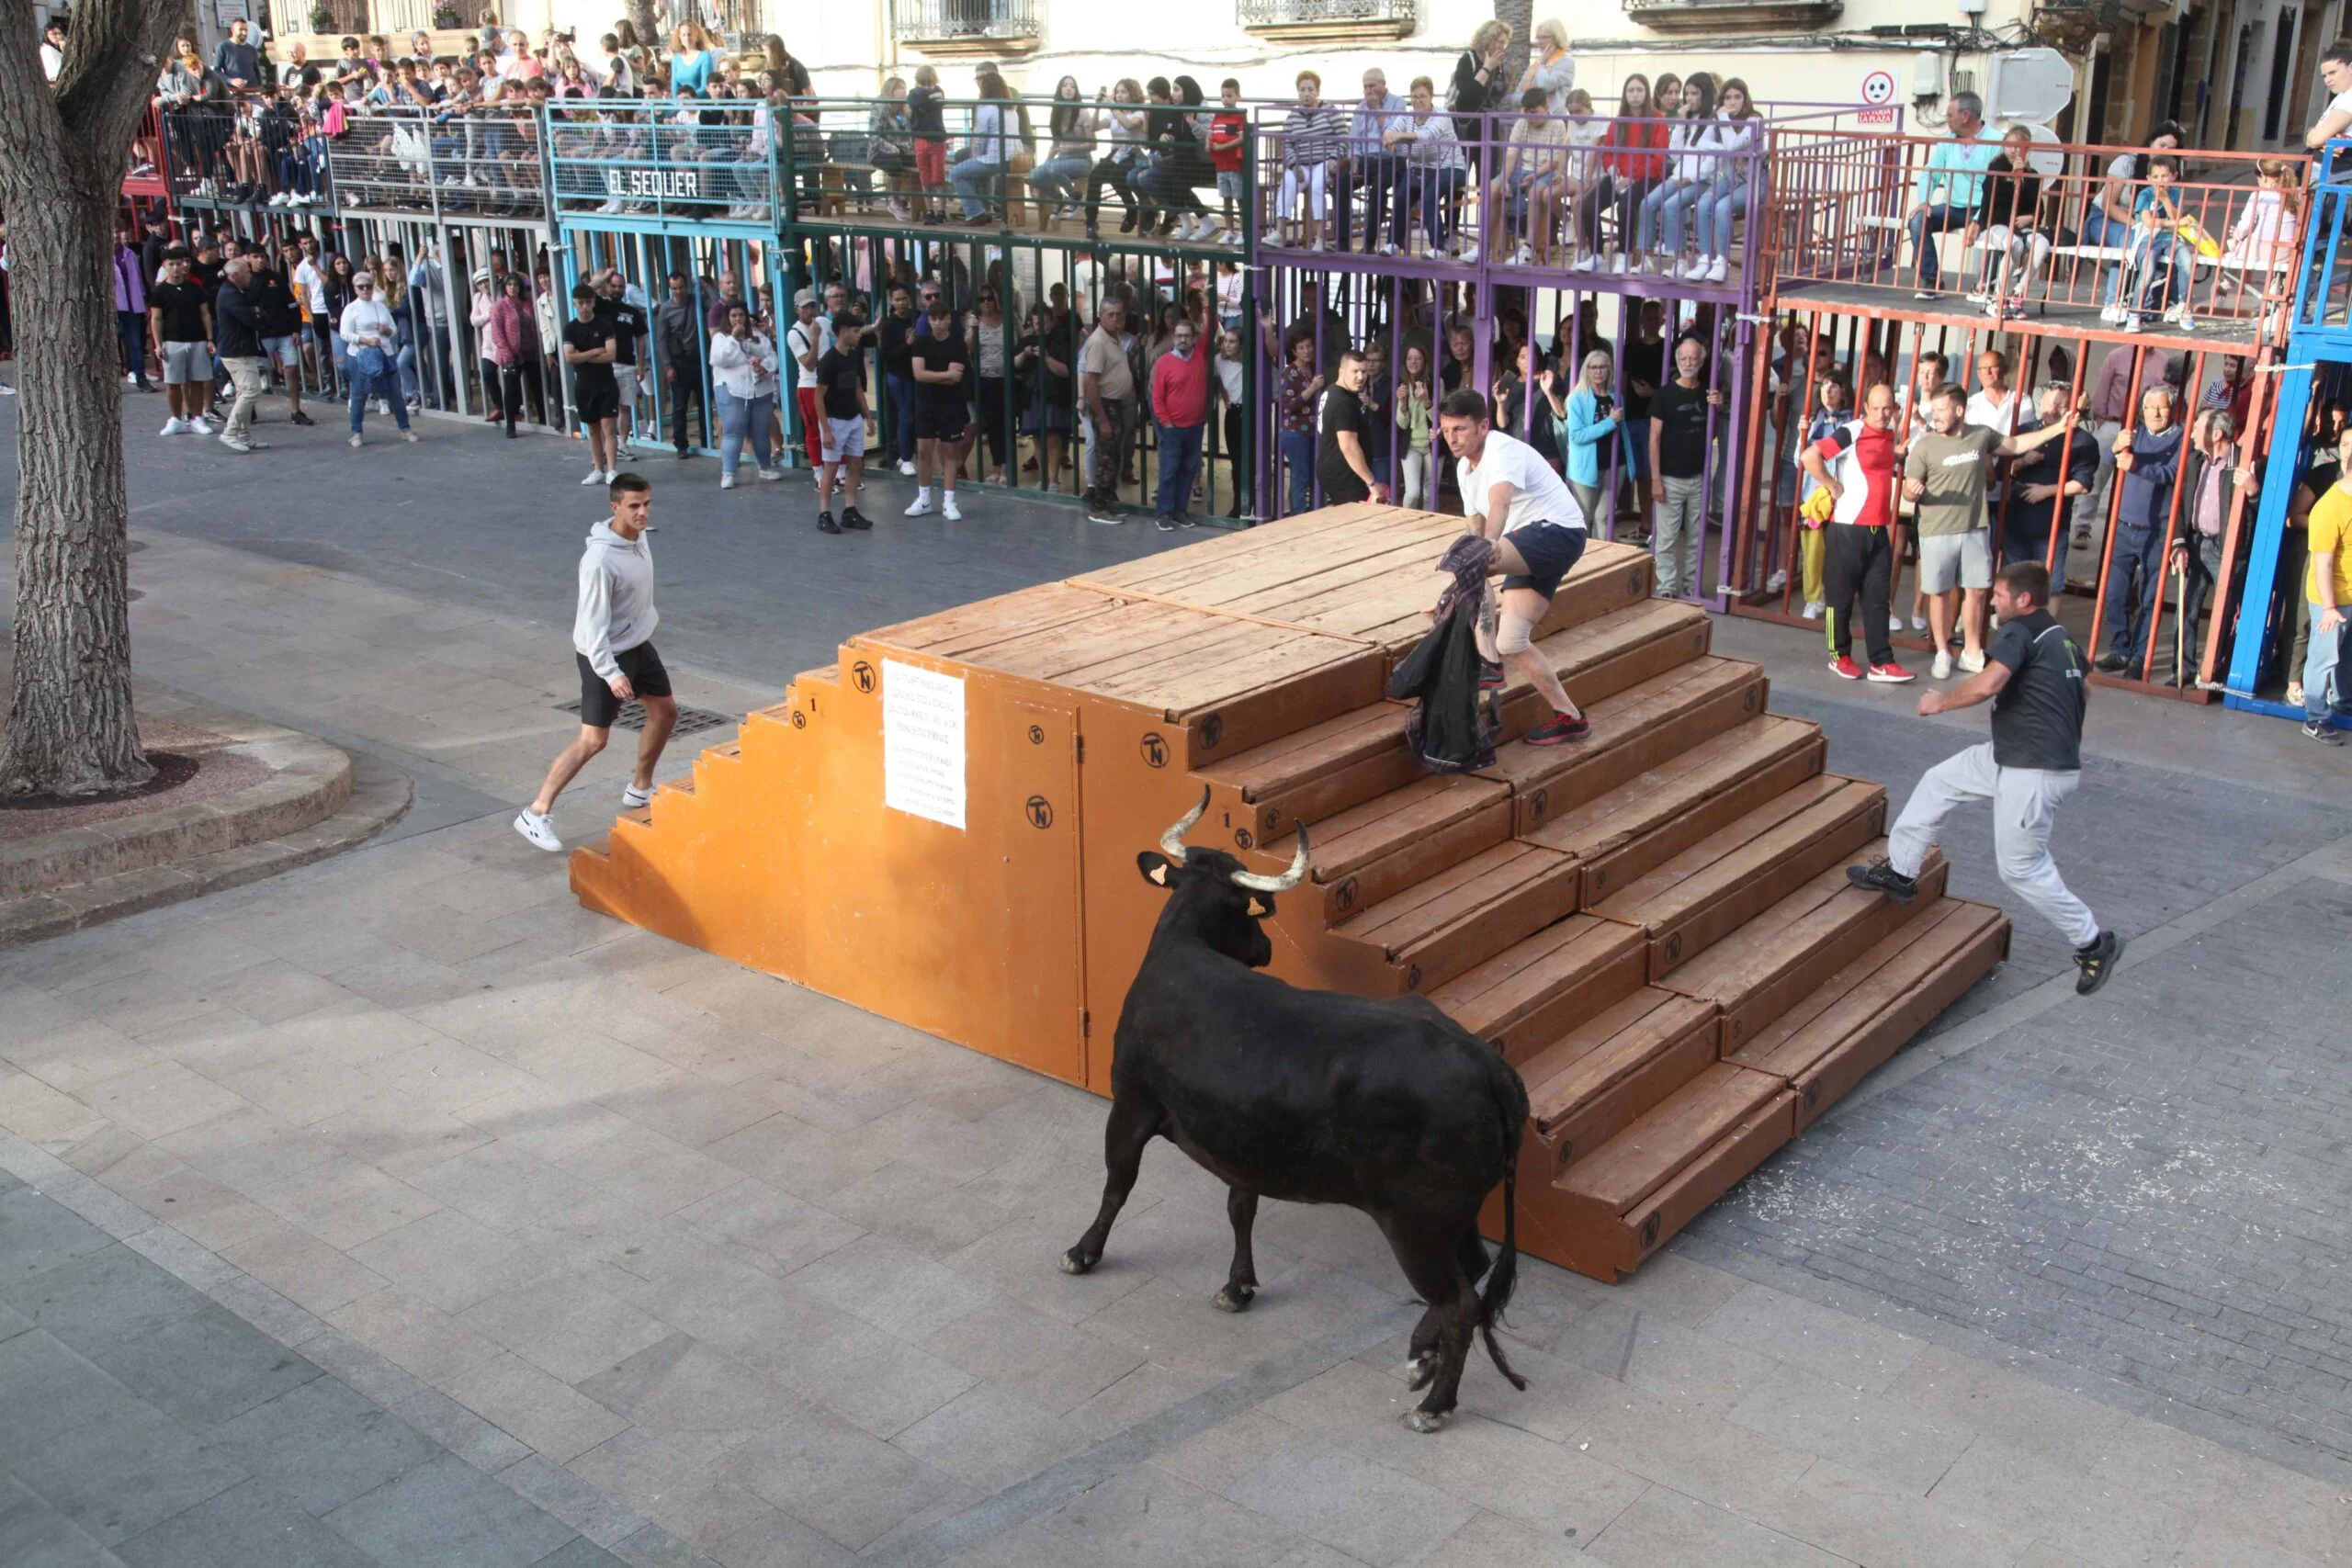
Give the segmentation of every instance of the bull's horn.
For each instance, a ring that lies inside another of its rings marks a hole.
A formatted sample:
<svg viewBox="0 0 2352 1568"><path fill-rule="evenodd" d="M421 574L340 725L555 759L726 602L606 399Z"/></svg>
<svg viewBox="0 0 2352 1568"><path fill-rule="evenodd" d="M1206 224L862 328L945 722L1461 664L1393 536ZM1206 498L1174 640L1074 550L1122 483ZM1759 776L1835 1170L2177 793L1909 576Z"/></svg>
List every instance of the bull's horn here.
<svg viewBox="0 0 2352 1568"><path fill-rule="evenodd" d="M1249 890L1269 893L1285 892L1298 885L1306 874L1309 857L1307 829L1303 822L1297 826L1297 845L1292 863L1284 873L1272 876L1244 872L1233 873L1231 879L1235 885Z"/></svg>
<svg viewBox="0 0 2352 1568"><path fill-rule="evenodd" d="M1172 861L1182 863L1185 859L1187 852L1182 840L1185 834L1197 823L1207 808L1211 796L1210 789L1205 785L1200 802L1162 834L1159 843L1163 853Z"/></svg>

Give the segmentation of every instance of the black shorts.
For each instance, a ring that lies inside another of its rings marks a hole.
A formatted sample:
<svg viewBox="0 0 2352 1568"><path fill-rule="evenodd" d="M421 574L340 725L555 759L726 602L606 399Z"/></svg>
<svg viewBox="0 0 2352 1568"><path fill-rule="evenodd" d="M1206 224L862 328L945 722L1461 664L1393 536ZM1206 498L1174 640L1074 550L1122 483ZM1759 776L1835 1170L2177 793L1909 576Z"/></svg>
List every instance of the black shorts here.
<svg viewBox="0 0 2352 1568"><path fill-rule="evenodd" d="M671 680L653 644L650 640L615 654L621 673L628 679L638 698L672 696ZM586 728L611 728L623 705L584 654L574 654L582 680L581 720Z"/></svg>
<svg viewBox="0 0 2352 1568"><path fill-rule="evenodd" d="M572 386L577 417L585 423L617 418L620 401L616 384L592 385L576 378Z"/></svg>
<svg viewBox="0 0 2352 1568"><path fill-rule="evenodd" d="M968 408L962 403L934 404L919 400L914 411L914 433L918 440L959 441L972 422Z"/></svg>
<svg viewBox="0 0 2352 1568"><path fill-rule="evenodd" d="M1548 601L1555 596L1560 583L1576 564L1587 546L1587 530L1552 523L1535 523L1509 532L1505 536L1515 547L1529 569L1528 573L1506 575L1502 586L1506 589L1533 589Z"/></svg>

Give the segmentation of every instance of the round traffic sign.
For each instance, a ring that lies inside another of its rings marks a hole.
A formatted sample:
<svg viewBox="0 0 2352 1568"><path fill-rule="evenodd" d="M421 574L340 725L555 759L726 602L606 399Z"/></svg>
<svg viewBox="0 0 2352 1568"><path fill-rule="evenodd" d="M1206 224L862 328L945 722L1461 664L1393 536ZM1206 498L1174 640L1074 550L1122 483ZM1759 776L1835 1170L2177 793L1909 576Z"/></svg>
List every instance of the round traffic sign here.
<svg viewBox="0 0 2352 1568"><path fill-rule="evenodd" d="M1894 100L1896 89L1896 82L1893 72L1878 68L1866 73L1861 84L1861 102L1873 107L1889 104Z"/></svg>

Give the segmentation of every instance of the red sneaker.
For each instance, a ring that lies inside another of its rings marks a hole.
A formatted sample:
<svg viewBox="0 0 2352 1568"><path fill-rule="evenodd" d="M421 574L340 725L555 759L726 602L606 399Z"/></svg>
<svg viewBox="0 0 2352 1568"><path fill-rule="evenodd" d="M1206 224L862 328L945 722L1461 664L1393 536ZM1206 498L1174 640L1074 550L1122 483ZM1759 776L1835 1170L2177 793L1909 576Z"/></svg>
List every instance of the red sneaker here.
<svg viewBox="0 0 2352 1568"><path fill-rule="evenodd" d="M1522 738L1526 744L1532 746L1551 746L1586 739L1591 732L1589 722L1585 716L1556 714L1550 721L1525 733Z"/></svg>
<svg viewBox="0 0 2352 1568"><path fill-rule="evenodd" d="M1868 671L1867 679L1872 682L1886 683L1906 683L1917 680L1916 674L1896 663L1890 662L1883 664L1873 664Z"/></svg>
<svg viewBox="0 0 2352 1568"><path fill-rule="evenodd" d="M1863 668L1849 656L1842 656L1830 661L1827 667L1831 671L1841 678L1852 681L1863 680L1865 672Z"/></svg>

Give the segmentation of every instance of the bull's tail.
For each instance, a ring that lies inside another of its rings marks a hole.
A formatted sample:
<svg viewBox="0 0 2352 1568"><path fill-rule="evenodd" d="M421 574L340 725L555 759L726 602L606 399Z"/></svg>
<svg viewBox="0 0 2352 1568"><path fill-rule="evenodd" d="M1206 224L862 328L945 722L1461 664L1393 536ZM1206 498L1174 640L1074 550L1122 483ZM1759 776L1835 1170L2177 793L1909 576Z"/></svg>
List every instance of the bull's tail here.
<svg viewBox="0 0 2352 1568"><path fill-rule="evenodd" d="M1505 1136L1506 1164L1503 1179L1503 1235L1499 1251L1486 1279L1481 1300L1480 1331L1489 1355L1499 1372L1518 1390L1523 1391L1530 1385L1510 1366L1493 1333L1494 1325L1501 1320L1515 1288L1518 1264L1515 1233L1516 1172L1527 1113L1526 1091L1513 1070L1505 1065L1502 1071L1509 1076L1509 1092L1498 1095L1498 1109Z"/></svg>

